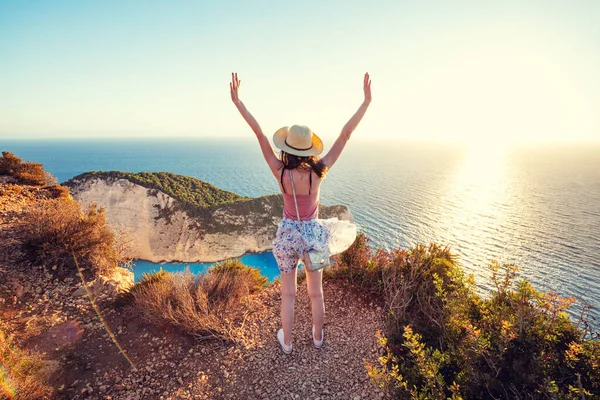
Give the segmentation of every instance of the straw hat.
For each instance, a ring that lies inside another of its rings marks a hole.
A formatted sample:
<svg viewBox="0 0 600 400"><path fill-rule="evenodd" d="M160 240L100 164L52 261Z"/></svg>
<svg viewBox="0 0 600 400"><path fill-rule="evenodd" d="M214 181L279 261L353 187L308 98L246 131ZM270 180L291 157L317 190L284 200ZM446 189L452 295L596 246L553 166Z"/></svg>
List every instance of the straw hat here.
<svg viewBox="0 0 600 400"><path fill-rule="evenodd" d="M304 157L309 156L315 156L321 154L323 150L323 144L320 138L306 126L296 125L283 127L276 131L273 137L273 141L276 147L290 154Z"/></svg>

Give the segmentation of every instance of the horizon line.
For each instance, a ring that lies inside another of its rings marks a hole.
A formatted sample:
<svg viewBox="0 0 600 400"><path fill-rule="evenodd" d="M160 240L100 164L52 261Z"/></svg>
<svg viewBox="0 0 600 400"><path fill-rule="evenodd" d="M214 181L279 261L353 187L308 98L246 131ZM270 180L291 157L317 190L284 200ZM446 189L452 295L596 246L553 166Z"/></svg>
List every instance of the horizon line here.
<svg viewBox="0 0 600 400"><path fill-rule="evenodd" d="M218 141L223 140L232 140L252 141L256 140L253 134L251 135L210 135L212 136L200 135L195 136L189 135L179 135L175 136L161 135L155 135L141 136L137 135L127 136L114 136L106 135L102 136L98 135L81 137L67 136L33 136L13 137L3 138L2 141L20 142L43 141L104 141L159 140L163 141L168 140L180 141L185 140L193 141L198 140ZM366 137L357 136L352 138L354 142L367 142L372 143L383 142L420 143L463 146L473 144L479 144L488 143L496 145L505 145L505 147L525 147L539 145L543 146L550 145L600 145L600 139L567 140L563 139L546 140L544 141L537 140L509 143L501 143L494 139L475 141L432 139L422 138Z"/></svg>

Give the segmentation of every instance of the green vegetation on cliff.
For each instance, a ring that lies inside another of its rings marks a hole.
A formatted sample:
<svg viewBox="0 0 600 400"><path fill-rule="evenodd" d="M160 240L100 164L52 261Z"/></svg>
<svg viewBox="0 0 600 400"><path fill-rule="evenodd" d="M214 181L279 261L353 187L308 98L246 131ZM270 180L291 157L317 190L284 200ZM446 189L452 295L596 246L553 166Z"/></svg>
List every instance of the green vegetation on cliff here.
<svg viewBox="0 0 600 400"><path fill-rule="evenodd" d="M241 195L220 189L213 185L192 177L165 172L144 172L136 173L116 171L94 171L78 175L64 184L71 187L77 181L98 178L108 180L113 180L124 179L149 189L154 189L159 190L179 201L183 209L190 211L199 208L208 208L250 199Z"/></svg>
<svg viewBox="0 0 600 400"><path fill-rule="evenodd" d="M213 185L191 177L163 172L151 172L133 173L117 171L100 171L81 174L64 183L67 186L72 187L83 181L89 181L95 179L101 179L107 182L123 179L146 188L150 191L161 191L178 201L173 206L158 207L158 218L164 218L168 223L176 211L183 211L193 218L198 218L197 229L202 233L228 233L251 226L265 226L272 223L272 217L282 215L283 211L282 195L268 195L257 198L244 197L232 192L220 189ZM213 216L215 208L226 207L229 215L242 218L246 223L233 222L224 220L216 221ZM251 221L246 218L250 215L254 216Z"/></svg>

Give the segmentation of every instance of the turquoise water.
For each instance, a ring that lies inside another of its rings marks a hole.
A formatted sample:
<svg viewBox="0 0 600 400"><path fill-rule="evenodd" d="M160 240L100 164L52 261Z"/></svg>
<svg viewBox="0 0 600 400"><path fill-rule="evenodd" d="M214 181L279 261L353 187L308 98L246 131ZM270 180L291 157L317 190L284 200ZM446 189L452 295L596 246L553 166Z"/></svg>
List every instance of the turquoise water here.
<svg viewBox="0 0 600 400"><path fill-rule="evenodd" d="M340 159L324 181L321 190L321 202L326 205L343 204L348 206L361 230L371 238L373 245L386 249L407 248L417 243L436 242L450 246L467 272L474 274L478 288L483 292L491 289L488 266L492 258L521 267L520 276L528 278L538 290L553 290L564 297L572 296L600 307L600 147L596 145L574 146L541 146L521 149L463 148L456 146L392 142L367 142L351 141ZM195 177L242 195L255 197L278 192L278 184L264 161L254 138L247 140L126 140L0 141L0 150L12 151L24 159L43 163L46 169L62 181L89 170L166 171ZM141 260L135 267L140 270L144 264ZM594 315L600 319L600 312L594 309Z"/></svg>
<svg viewBox="0 0 600 400"><path fill-rule="evenodd" d="M135 260L133 267L135 281L139 280L143 274L155 272L161 269L171 272L180 272L189 269L190 272L195 274L204 273L216 263L155 263L143 260ZM275 258L271 252L263 252L265 253L247 254L239 258L241 262L248 266L254 267L260 270L262 275L266 276L270 282L279 277L279 272Z"/></svg>

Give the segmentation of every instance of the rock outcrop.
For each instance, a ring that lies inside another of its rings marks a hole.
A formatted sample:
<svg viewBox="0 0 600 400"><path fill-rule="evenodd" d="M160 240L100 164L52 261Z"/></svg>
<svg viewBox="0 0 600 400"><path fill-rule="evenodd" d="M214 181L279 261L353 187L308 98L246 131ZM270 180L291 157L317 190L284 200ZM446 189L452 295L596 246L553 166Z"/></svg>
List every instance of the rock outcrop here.
<svg viewBox="0 0 600 400"><path fill-rule="evenodd" d="M152 261L210 262L240 256L248 252L259 252L270 250L283 212L283 201L281 195L273 195L250 199L245 198L225 204L209 207L186 207L173 197L158 189L145 187L130 180L116 177L83 174L64 184L70 187L72 197L85 207L92 203L104 207L109 224L127 238L130 257ZM353 218L346 206L320 206L319 213L321 218L336 218L353 222Z"/></svg>

